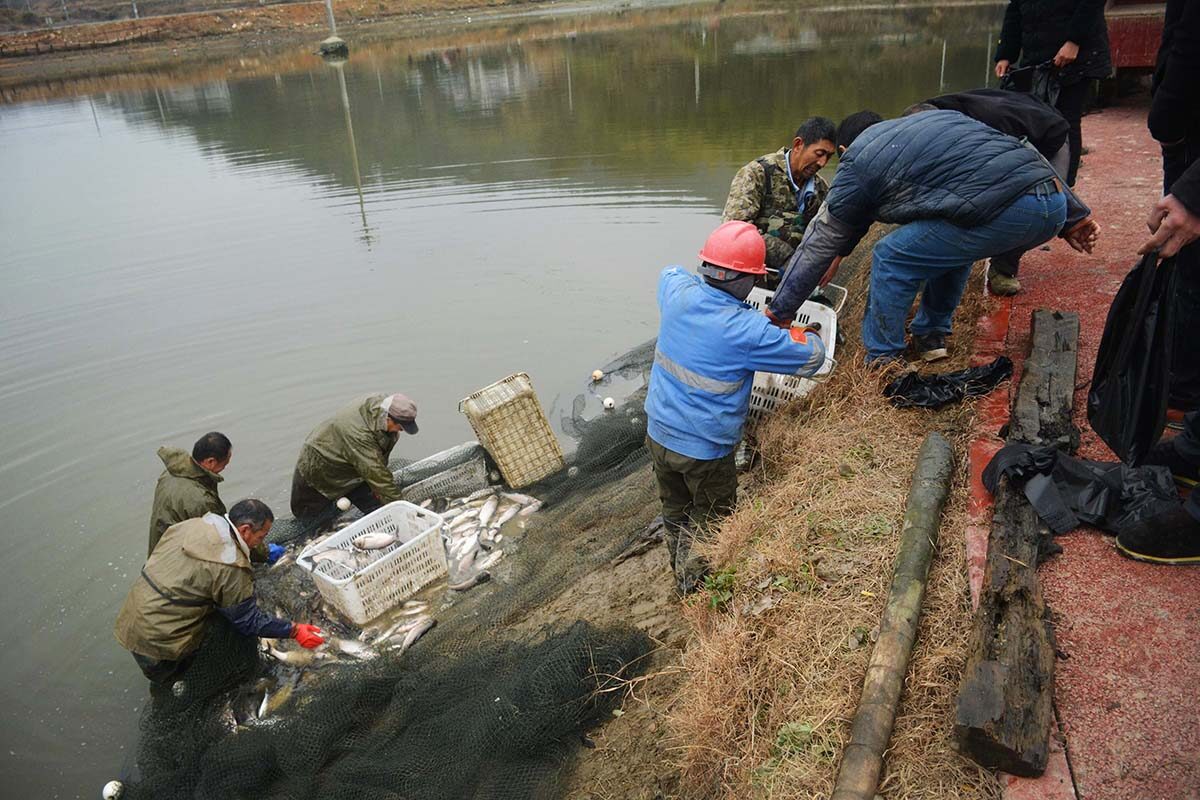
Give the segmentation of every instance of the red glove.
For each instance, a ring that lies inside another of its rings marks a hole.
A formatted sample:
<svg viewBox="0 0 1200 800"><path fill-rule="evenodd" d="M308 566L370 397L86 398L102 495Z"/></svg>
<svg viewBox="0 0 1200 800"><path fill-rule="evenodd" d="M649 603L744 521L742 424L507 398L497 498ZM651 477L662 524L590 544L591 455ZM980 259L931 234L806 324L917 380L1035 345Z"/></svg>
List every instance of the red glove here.
<svg viewBox="0 0 1200 800"><path fill-rule="evenodd" d="M785 320L777 317L771 312L769 308L765 308L764 313L772 324L786 330L790 327L792 320L790 319Z"/></svg>
<svg viewBox="0 0 1200 800"><path fill-rule="evenodd" d="M790 332L791 338L796 342L802 344L807 344L809 335L819 338L819 328L812 326L804 326L802 327L791 327Z"/></svg>
<svg viewBox="0 0 1200 800"><path fill-rule="evenodd" d="M321 635L321 629L313 625L301 623L294 623L291 638L295 639L301 646L308 649L312 649L317 647L325 642Z"/></svg>

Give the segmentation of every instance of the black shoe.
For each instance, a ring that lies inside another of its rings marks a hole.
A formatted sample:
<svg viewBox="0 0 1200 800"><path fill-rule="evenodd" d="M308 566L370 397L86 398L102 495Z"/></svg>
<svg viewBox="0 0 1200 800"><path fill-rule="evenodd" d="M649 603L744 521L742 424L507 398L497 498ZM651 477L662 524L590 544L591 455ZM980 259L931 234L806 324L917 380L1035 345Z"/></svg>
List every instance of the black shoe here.
<svg viewBox="0 0 1200 800"><path fill-rule="evenodd" d="M1158 442L1147 454L1138 466L1162 465L1170 469L1177 484L1186 488L1195 488L1200 482L1200 467L1191 463L1179 455L1172 440Z"/></svg>
<svg viewBox="0 0 1200 800"><path fill-rule="evenodd" d="M930 333L925 335L913 334L911 338L912 348L922 361L931 362L947 358L949 354L946 346L945 335L940 333Z"/></svg>
<svg viewBox="0 0 1200 800"><path fill-rule="evenodd" d="M1133 524L1119 533L1116 542L1117 551L1130 558L1145 562L1169 565L1200 564L1200 523L1180 505Z"/></svg>

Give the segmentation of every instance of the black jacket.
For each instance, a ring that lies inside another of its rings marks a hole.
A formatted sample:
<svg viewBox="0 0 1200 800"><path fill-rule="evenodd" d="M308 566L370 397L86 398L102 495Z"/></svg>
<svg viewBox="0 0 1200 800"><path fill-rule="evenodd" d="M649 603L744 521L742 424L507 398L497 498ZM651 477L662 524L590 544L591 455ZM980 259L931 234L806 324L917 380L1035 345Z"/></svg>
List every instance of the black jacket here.
<svg viewBox="0 0 1200 800"><path fill-rule="evenodd" d="M995 129L1019 139L1027 139L1046 159L1051 159L1066 142L1070 125L1057 110L1031 94L997 89L977 89L930 98L927 102L940 109L958 111Z"/></svg>
<svg viewBox="0 0 1200 800"><path fill-rule="evenodd" d="M1106 78L1113 71L1104 12L1105 0L1010 0L1006 9L995 61L1006 60L1024 66L1036 65L1051 60L1065 42L1071 41L1080 46L1077 60L1059 72L1060 84L1069 85L1085 78Z"/></svg>
<svg viewBox="0 0 1200 800"><path fill-rule="evenodd" d="M1153 99L1148 121L1151 134L1161 143L1170 144L1186 140L1183 144L1190 167L1168 187L1169 191L1193 213L1200 214L1200 0L1167 0L1164 30L1152 86Z"/></svg>

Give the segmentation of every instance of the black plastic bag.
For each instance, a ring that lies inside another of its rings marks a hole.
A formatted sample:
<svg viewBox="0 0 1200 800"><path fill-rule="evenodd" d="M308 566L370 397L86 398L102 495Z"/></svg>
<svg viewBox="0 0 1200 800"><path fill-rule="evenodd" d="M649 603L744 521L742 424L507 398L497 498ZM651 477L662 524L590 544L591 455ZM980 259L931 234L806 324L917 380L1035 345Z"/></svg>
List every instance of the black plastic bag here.
<svg viewBox="0 0 1200 800"><path fill-rule="evenodd" d="M1171 377L1175 280L1175 262L1173 258L1157 263L1157 253L1150 253L1125 278L1110 307L1099 347L1088 398L1088 418L1092 428L1123 462L1138 464L1160 436L1165 424Z"/></svg>
<svg viewBox="0 0 1200 800"><path fill-rule="evenodd" d="M1170 470L1164 466L1133 467L1117 462L1100 462L1074 458L1051 446L1012 444L1001 449L988 464L981 477L985 487L995 493L1001 473L1023 492L1044 523L1055 533L1064 533L1082 524L1091 525L1111 533L1179 505L1179 497Z"/></svg>
<svg viewBox="0 0 1200 800"><path fill-rule="evenodd" d="M986 395L1012 375L1013 367L1011 360L1002 355L988 364L948 373L921 375L914 372L907 373L888 384L883 391L884 396L889 398L892 405L901 408L915 407L936 408L971 397Z"/></svg>
<svg viewBox="0 0 1200 800"><path fill-rule="evenodd" d="M1022 92L1033 95L1052 107L1056 104L1061 88L1058 76L1058 71L1051 60L1041 64L1011 69L1001 78L1000 89Z"/></svg>

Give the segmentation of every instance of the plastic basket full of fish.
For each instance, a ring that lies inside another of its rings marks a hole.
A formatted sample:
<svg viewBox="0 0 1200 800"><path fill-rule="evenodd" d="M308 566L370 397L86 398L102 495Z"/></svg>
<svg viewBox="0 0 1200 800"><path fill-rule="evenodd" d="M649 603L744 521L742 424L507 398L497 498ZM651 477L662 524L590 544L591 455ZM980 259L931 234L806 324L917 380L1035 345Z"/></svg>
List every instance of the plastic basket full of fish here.
<svg viewBox="0 0 1200 800"><path fill-rule="evenodd" d="M756 372L753 381L748 419L751 424L756 424L772 414L777 408L810 392L818 382L828 376L837 364L834 358L837 341L838 314L849 293L842 287L830 284L822 288L822 299L811 299L804 302L797 311L793 327L814 327L826 347L826 361L812 378ZM765 309L773 299L773 292L760 288L754 288L746 299L747 303L760 310Z"/></svg>
<svg viewBox="0 0 1200 800"><path fill-rule="evenodd" d="M370 513L338 532L308 545L297 559L297 563L312 574L314 581L325 600L355 624L360 626L395 606L431 582L447 574L446 554L441 538L442 516L407 501L396 501Z"/></svg>

